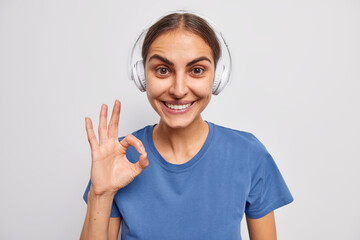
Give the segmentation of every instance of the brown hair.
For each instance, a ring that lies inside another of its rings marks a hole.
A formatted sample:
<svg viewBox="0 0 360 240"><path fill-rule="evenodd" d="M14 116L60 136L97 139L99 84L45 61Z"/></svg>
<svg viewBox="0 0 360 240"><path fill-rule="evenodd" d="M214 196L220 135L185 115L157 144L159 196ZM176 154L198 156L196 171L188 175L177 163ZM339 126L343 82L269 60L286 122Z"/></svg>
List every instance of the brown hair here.
<svg viewBox="0 0 360 240"><path fill-rule="evenodd" d="M189 31L199 36L209 45L212 50L213 56L215 62L215 66L221 55L221 50L219 42L214 31L204 19L196 15L189 13L173 13L164 17L159 20L149 28L146 34L142 47L142 57L145 63L148 53L150 46L154 41L157 37L166 32L171 31L178 29L184 29Z"/></svg>

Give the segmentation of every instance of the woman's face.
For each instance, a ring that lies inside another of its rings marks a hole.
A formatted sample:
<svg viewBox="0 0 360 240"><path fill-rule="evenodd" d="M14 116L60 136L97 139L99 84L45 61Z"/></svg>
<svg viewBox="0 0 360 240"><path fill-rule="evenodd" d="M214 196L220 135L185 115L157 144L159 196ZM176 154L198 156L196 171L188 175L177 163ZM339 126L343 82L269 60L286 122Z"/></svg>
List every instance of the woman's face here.
<svg viewBox="0 0 360 240"><path fill-rule="evenodd" d="M147 95L150 103L161 118L160 122L164 123L171 128L182 128L202 120L200 115L210 101L212 94L212 89L215 67L212 51L208 44L200 37L186 30L179 29L159 35L150 46L145 65Z"/></svg>

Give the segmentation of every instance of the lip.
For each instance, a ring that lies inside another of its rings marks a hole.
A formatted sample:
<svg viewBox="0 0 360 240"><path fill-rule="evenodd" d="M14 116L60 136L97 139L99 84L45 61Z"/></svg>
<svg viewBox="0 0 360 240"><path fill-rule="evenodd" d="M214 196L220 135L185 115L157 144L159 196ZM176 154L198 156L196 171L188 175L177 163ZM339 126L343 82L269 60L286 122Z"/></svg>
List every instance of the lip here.
<svg viewBox="0 0 360 240"><path fill-rule="evenodd" d="M194 102L196 101L182 100L171 100L169 101L163 101L165 104L165 102L169 104L178 105L184 105L189 104Z"/></svg>
<svg viewBox="0 0 360 240"><path fill-rule="evenodd" d="M182 105L191 104L190 106L184 109L172 109L167 107L164 100L161 102L163 107L164 108L166 112L173 114L182 114L186 113L191 110L196 103L196 101L188 101L183 100L179 101L166 101L166 103L176 105Z"/></svg>

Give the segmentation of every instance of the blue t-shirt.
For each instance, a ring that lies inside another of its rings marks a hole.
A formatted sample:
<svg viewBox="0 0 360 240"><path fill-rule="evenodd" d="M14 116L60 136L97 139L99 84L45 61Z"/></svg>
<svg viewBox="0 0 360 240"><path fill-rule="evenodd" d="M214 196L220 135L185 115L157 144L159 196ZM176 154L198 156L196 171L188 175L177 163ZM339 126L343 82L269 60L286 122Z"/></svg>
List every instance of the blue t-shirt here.
<svg viewBox="0 0 360 240"><path fill-rule="evenodd" d="M209 122L209 133L204 144L198 153L190 160L183 164L173 164L166 161L159 153L155 147L152 138L152 132L153 126L148 126L132 134L141 140L148 154L149 166L127 186L119 190L115 196L110 217L122 217L122 223L121 240L187 240L212 239L241 240L240 223L245 213L250 218L261 218L276 209L293 201L292 196L273 159L261 142L253 134L219 126ZM133 163L137 162L140 154L131 146L126 153L128 159ZM91 182L90 182L83 197L86 201Z"/></svg>

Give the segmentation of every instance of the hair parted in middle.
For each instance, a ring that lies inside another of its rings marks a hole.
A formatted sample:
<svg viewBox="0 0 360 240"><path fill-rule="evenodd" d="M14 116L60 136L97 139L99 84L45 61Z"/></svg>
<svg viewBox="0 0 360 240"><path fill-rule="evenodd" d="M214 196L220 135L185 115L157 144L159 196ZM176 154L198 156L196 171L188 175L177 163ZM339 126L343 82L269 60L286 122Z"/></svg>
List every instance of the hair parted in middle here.
<svg viewBox="0 0 360 240"><path fill-rule="evenodd" d="M218 40L214 31L207 22L207 21L200 17L194 14L190 13L172 13L162 18L152 25L148 30L145 37L142 47L142 57L145 65L146 60L150 46L155 40L159 36L164 33L172 31L179 29L183 29L191 32L201 37L209 46L212 50L214 61L216 65L221 55L221 48Z"/></svg>

